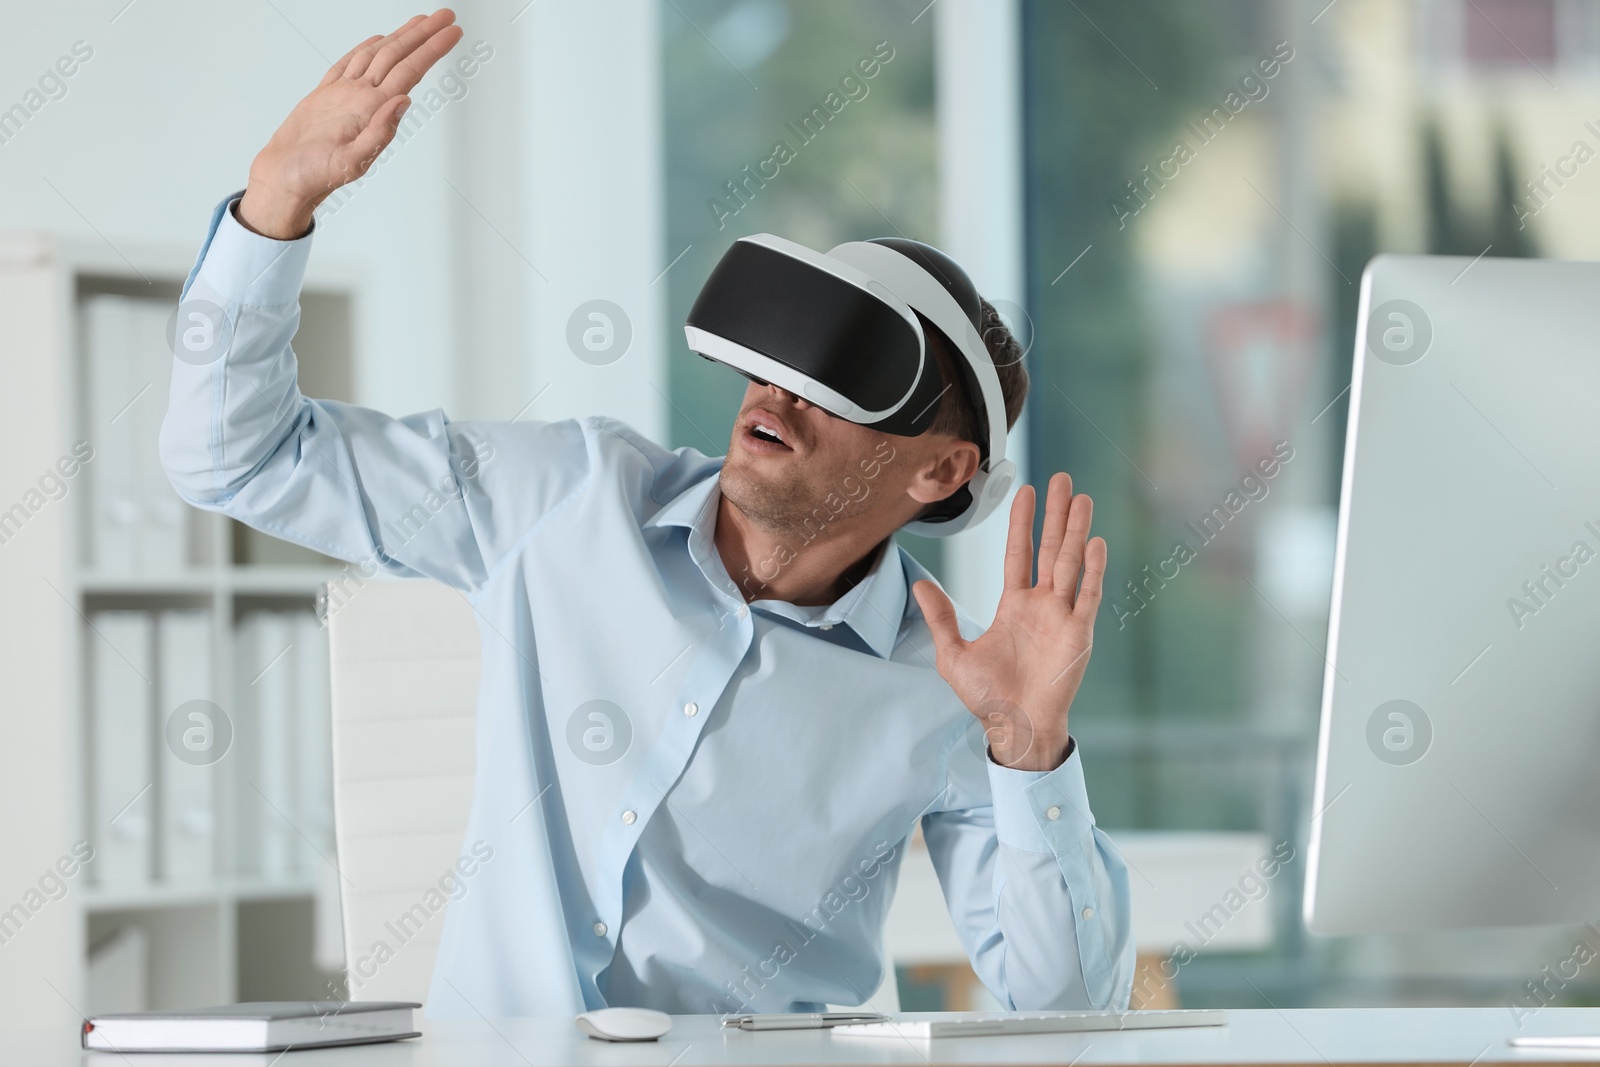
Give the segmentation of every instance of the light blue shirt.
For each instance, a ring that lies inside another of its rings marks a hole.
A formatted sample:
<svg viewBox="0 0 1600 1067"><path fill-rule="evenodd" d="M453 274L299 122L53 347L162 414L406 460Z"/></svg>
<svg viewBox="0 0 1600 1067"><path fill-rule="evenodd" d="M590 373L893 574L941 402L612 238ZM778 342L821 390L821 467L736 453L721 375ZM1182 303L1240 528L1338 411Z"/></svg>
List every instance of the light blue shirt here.
<svg viewBox="0 0 1600 1067"><path fill-rule="evenodd" d="M713 539L721 458L658 445L615 419L453 423L438 409L403 417L300 394L291 342L312 238L275 242L245 230L228 209L239 193L219 204L184 295L224 309L213 360L176 359L160 455L183 499L341 560L373 560L391 575L434 578L464 592L483 632L476 777L466 841L490 851L447 912L429 1000L430 1015L542 1015L634 1004L680 1013L807 1010L866 1001L884 978L883 926L909 839L919 821L955 927L979 977L1001 1004L1014 1009L1125 1008L1134 978L1126 867L1091 817L1078 750L1051 772L1009 770L988 760L981 727L934 668L933 639L908 588L929 573L889 537L865 579L831 605L812 608L769 599L746 604L720 561ZM964 636L982 629L961 614Z"/></svg>

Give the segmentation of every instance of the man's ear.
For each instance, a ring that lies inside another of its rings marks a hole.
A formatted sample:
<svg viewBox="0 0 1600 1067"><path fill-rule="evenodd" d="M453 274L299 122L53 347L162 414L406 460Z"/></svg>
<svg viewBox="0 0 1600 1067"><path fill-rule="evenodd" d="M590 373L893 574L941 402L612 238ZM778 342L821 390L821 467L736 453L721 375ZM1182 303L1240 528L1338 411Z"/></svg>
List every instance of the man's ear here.
<svg viewBox="0 0 1600 1067"><path fill-rule="evenodd" d="M914 474L907 488L908 495L918 502L925 505L946 499L968 481L978 470L980 459L979 447L972 442L952 437L945 437L926 456Z"/></svg>

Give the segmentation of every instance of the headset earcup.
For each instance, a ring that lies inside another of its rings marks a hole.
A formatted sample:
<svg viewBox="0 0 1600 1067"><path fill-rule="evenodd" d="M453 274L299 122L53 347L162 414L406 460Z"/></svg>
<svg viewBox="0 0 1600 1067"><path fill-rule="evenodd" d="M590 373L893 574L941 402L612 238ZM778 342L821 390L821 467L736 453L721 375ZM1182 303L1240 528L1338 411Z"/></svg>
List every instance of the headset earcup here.
<svg viewBox="0 0 1600 1067"><path fill-rule="evenodd" d="M1017 469L1015 463L1008 459L998 462L991 471L984 487L985 514L992 512L1004 501L1015 480Z"/></svg>

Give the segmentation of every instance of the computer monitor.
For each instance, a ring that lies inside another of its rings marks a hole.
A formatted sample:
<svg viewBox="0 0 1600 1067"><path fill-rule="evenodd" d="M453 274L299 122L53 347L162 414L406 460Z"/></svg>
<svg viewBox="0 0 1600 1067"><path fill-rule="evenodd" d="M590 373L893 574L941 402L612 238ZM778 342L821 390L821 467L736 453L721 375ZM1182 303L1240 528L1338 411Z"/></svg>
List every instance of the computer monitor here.
<svg viewBox="0 0 1600 1067"><path fill-rule="evenodd" d="M1362 276L1336 548L1304 910L1312 931L1334 934L1582 922L1600 913L1600 263L1383 255L1373 259Z"/></svg>

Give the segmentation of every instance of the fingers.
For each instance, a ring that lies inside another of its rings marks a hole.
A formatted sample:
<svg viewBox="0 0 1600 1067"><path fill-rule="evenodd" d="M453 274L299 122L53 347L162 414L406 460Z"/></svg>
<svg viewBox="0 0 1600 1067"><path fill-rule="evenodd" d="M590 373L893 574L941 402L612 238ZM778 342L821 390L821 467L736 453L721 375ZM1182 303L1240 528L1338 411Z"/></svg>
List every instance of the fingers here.
<svg viewBox="0 0 1600 1067"><path fill-rule="evenodd" d="M924 579L913 584L912 592L931 631L938 654L942 657L963 647L966 643L960 633L955 608L949 597L932 581Z"/></svg>
<svg viewBox="0 0 1600 1067"><path fill-rule="evenodd" d="M363 78L374 56L389 42L394 40L425 19L422 14L413 17L392 33L366 42L354 50L345 68L344 75L352 80Z"/></svg>
<svg viewBox="0 0 1600 1067"><path fill-rule="evenodd" d="M369 84L381 86L392 72L418 49L432 42L435 37L448 30L453 31L451 46L460 38L461 30L452 26L455 14L448 9L441 9L400 33L377 50L361 79Z"/></svg>
<svg viewBox="0 0 1600 1067"><path fill-rule="evenodd" d="M397 63L379 85L386 92L407 92L415 86L429 69L462 39L464 32L460 27L451 25L435 33L422 42L413 52Z"/></svg>
<svg viewBox="0 0 1600 1067"><path fill-rule="evenodd" d="M1027 589L1032 583L1033 546L1032 537L1035 493L1031 485L1023 485L1016 494L1011 510L1004 565L1004 589Z"/></svg>
<svg viewBox="0 0 1600 1067"><path fill-rule="evenodd" d="M1082 584L1074 605L1074 614L1092 625L1102 599L1102 586L1107 563L1107 547L1103 538L1095 537L1089 541L1086 549Z"/></svg>
<svg viewBox="0 0 1600 1067"><path fill-rule="evenodd" d="M384 39L382 35L374 35L356 45L330 68L319 84L319 88L328 85L342 76L357 53L363 49L367 48Z"/></svg>
<svg viewBox="0 0 1600 1067"><path fill-rule="evenodd" d="M340 164L343 181L347 183L363 175L395 135L399 122L410 102L407 96L397 96L385 102L370 119L367 125L355 139L340 149Z"/></svg>
<svg viewBox="0 0 1600 1067"><path fill-rule="evenodd" d="M1038 558L1038 584L1046 589L1052 586L1054 569L1066 532L1069 507L1072 500L1072 480L1065 472L1059 472L1052 476L1048 483L1045 516L1042 526L1040 548Z"/></svg>
<svg viewBox="0 0 1600 1067"><path fill-rule="evenodd" d="M1072 498L1066 524L1062 549L1054 564L1053 586L1055 593L1073 604L1079 585L1079 574L1085 558L1085 547L1092 520L1093 503L1091 498L1083 493Z"/></svg>

